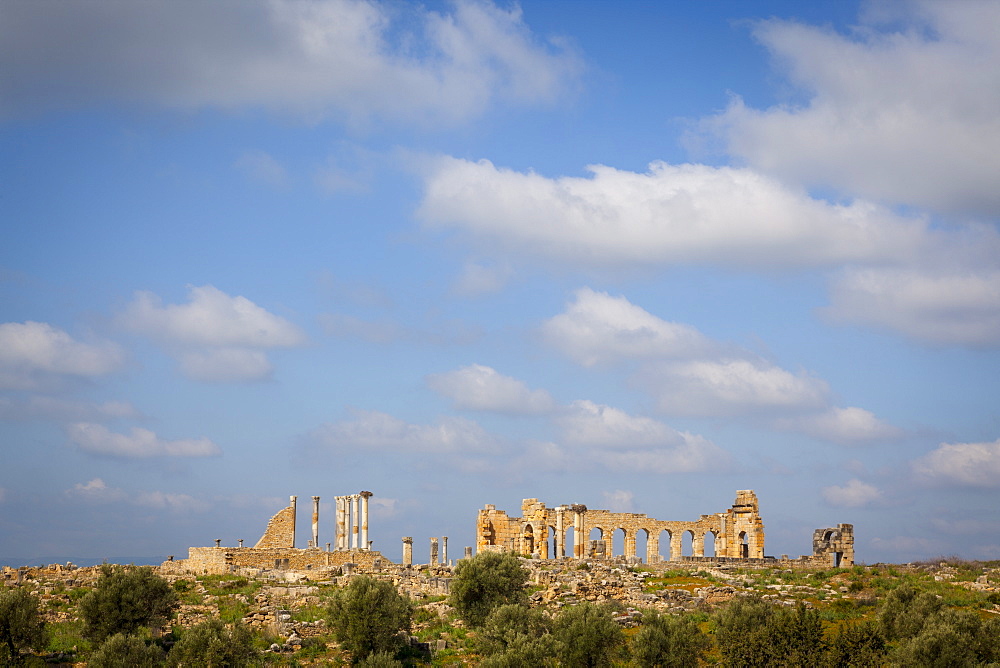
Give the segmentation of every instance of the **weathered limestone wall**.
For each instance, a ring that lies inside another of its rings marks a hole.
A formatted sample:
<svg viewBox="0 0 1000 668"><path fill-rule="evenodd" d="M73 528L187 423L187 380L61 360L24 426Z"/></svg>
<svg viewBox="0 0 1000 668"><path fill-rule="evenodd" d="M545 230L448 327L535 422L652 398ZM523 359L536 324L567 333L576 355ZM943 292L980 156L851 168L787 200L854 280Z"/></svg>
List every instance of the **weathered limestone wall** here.
<svg viewBox="0 0 1000 668"><path fill-rule="evenodd" d="M267 548L294 548L295 538L296 497L292 496L290 501L290 505L277 513L269 521L264 533L254 547L258 549Z"/></svg>
<svg viewBox="0 0 1000 668"><path fill-rule="evenodd" d="M490 503L479 511L477 521L477 551L505 550L545 559L571 556L577 558L611 558L612 554L612 536L618 531L623 532L623 555L630 558L643 557L646 563L654 563L660 560L660 541L664 531L669 544L670 560L680 560L685 533L690 536L693 557L704 556L706 538L710 533L714 541L715 554L724 558L764 558L764 531L755 493L751 490L739 490L733 506L724 513L705 515L694 521L662 521L638 513L617 513L578 505L549 508L534 498L522 501L522 517L511 517ZM645 555L637 555L636 540L640 535L646 539ZM593 540L590 533L597 529L597 539ZM567 551L566 544L572 540L572 551Z"/></svg>
<svg viewBox="0 0 1000 668"><path fill-rule="evenodd" d="M854 537L852 524L839 524L834 528L827 528L815 529L813 537L813 557L825 561L827 566L839 567L854 565Z"/></svg>
<svg viewBox="0 0 1000 668"><path fill-rule="evenodd" d="M368 569L373 568L377 562L386 565L393 563L376 551L368 550L353 550L325 551L320 549L207 547L191 547L188 559L163 562L161 567L165 572L207 574L224 574L240 568L306 570L337 568L349 563Z"/></svg>

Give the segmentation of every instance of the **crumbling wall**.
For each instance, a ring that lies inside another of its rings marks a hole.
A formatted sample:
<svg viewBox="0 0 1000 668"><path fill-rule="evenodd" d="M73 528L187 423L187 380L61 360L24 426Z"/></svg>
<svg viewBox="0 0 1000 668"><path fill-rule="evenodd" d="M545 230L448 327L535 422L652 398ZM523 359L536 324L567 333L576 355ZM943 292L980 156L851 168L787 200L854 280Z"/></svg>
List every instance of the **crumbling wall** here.
<svg viewBox="0 0 1000 668"><path fill-rule="evenodd" d="M295 538L295 521L296 507L294 499L288 507L281 510L270 519L264 533L256 544L254 548L294 548Z"/></svg>
<svg viewBox="0 0 1000 668"><path fill-rule="evenodd" d="M854 565L854 537L852 524L839 524L834 528L827 528L815 529L813 537L813 558L824 561L826 566L838 567Z"/></svg>
<svg viewBox="0 0 1000 668"><path fill-rule="evenodd" d="M295 570L302 571L338 568L350 563L365 569L372 569L377 564L389 565L393 563L376 551L368 550L349 550L327 551L315 548L300 549L288 548L191 547L188 559L163 562L160 567L166 573L225 574L241 568L252 568L266 570Z"/></svg>

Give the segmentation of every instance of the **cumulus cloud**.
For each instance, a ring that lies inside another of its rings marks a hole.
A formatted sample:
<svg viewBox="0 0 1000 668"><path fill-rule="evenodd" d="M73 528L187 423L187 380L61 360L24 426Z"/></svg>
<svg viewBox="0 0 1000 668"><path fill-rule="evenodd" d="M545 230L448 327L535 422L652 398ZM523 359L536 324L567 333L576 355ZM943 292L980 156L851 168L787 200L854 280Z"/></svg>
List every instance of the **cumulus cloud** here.
<svg viewBox="0 0 1000 668"><path fill-rule="evenodd" d="M874 486L863 482L857 479L852 479L842 486L830 486L823 488L822 493L825 500L833 506L844 507L863 507L881 499L883 493Z"/></svg>
<svg viewBox="0 0 1000 668"><path fill-rule="evenodd" d="M487 411L509 414L543 414L551 412L555 407L555 402L546 390L531 390L521 381L501 374L491 367L475 364L449 372L427 376L427 385L436 392L451 399L456 409Z"/></svg>
<svg viewBox="0 0 1000 668"><path fill-rule="evenodd" d="M495 451L499 442L475 422L461 418L443 417L434 425L411 424L386 413L354 409L352 419L324 425L312 432L309 440L334 450L351 452L357 450L390 451L404 453L474 453Z"/></svg>
<svg viewBox="0 0 1000 668"><path fill-rule="evenodd" d="M820 312L829 320L838 323L855 323L897 332L911 338L934 344L994 348L1000 345L1000 269L935 271L912 268L894 269L854 269L843 272L831 284L831 305Z"/></svg>
<svg viewBox="0 0 1000 668"><path fill-rule="evenodd" d="M762 110L751 109L738 99L722 114L706 124L725 139L729 151L755 167L794 182L832 186L852 195L952 212L998 215L1000 206L1000 114L1000 89L995 84L1000 64L1000 42L995 38L1000 6L992 2L919 2L877 3L878 10L863 14L861 26L848 35L791 21L771 20L758 23L753 33L784 66L790 81L809 98L804 104L785 104Z"/></svg>
<svg viewBox="0 0 1000 668"><path fill-rule="evenodd" d="M619 409L585 400L574 401L556 420L562 430L564 442L572 449L573 457L615 472L684 473L728 468L731 460L729 454L704 437L686 432L679 432L660 422L643 416L633 416Z"/></svg>
<svg viewBox="0 0 1000 668"><path fill-rule="evenodd" d="M210 504L186 494L172 493L167 493L160 491L148 491L137 494L132 501L135 505L181 513L192 512L203 512L209 508Z"/></svg>
<svg viewBox="0 0 1000 668"><path fill-rule="evenodd" d="M121 368L125 361L124 351L116 344L104 341L85 343L73 339L68 333L45 323L29 321L22 323L9 322L0 324L0 389L38 389L47 385L59 377L91 378L111 373Z"/></svg>
<svg viewBox="0 0 1000 668"><path fill-rule="evenodd" d="M667 265L713 264L758 269L835 266L847 262L881 262L909 257L921 246L926 225L923 221L906 219L872 203L829 204L751 169L654 162L644 174L597 165L588 167L590 178L568 177L550 178L496 167L486 159L476 162L449 157L429 160L425 175L425 193L418 213L430 228L458 230L486 243L520 253L557 259L586 266Z"/></svg>
<svg viewBox="0 0 1000 668"><path fill-rule="evenodd" d="M943 443L936 449L913 462L913 469L918 478L933 483L980 487L1000 487L1000 439L993 442L971 443Z"/></svg>
<svg viewBox="0 0 1000 668"><path fill-rule="evenodd" d="M823 381L804 373L793 373L760 359L734 359L720 358L670 362L666 362L643 369L640 376L642 383L654 392L659 410L667 414L696 416L747 415L765 413L778 414L826 407L828 400L828 385Z"/></svg>
<svg viewBox="0 0 1000 668"><path fill-rule="evenodd" d="M174 440L170 441L161 439L152 431L141 428L132 428L129 434L123 434L112 432L104 425L89 423L72 423L67 429L70 440L83 451L93 454L112 457L127 458L176 457L203 457L221 455L221 449L208 438Z"/></svg>
<svg viewBox="0 0 1000 668"><path fill-rule="evenodd" d="M514 271L507 265L489 265L472 262L466 262L461 275L456 282L452 291L459 296L470 298L496 293L502 290L510 279Z"/></svg>
<svg viewBox="0 0 1000 668"><path fill-rule="evenodd" d="M231 381L252 381L268 377L273 370L263 350L300 346L307 340L301 330L285 319L271 313L242 296L232 297L212 286L189 287L190 302L183 304L163 305L159 297L149 292L137 292L133 301L118 318L119 323L128 330L145 335L158 342L179 358L183 372L189 377L200 380Z"/></svg>
<svg viewBox="0 0 1000 668"><path fill-rule="evenodd" d="M602 495L605 504L608 510L621 513L634 512L633 501L634 495L631 491L623 490L615 490L611 492L603 491Z"/></svg>
<svg viewBox="0 0 1000 668"><path fill-rule="evenodd" d="M552 346L585 366L625 359L674 357L685 356L707 352L716 346L693 327L667 321L655 316L621 296L615 297L586 287L576 291L574 302L562 313L546 321L541 328L543 336Z"/></svg>
<svg viewBox="0 0 1000 668"><path fill-rule="evenodd" d="M894 439L902 435L902 430L879 419L870 411L856 407L839 408L835 407L821 413L790 418L776 419L775 426L780 429L801 432L820 439L847 445Z"/></svg>
<svg viewBox="0 0 1000 668"><path fill-rule="evenodd" d="M101 503L118 501L124 499L127 495L123 490L116 488L108 487L104 481L100 478L94 478L85 483L78 483L64 493L69 497L89 502Z"/></svg>
<svg viewBox="0 0 1000 668"><path fill-rule="evenodd" d="M354 0L257 0L211 3L178 3L166 0L139 3L16 3L7 8L0 29L0 61L11 63L0 75L0 115L22 115L42 110L83 107L110 101L183 109L259 107L316 120L329 116L360 124L374 118L439 125L466 121L497 101L523 105L552 102L574 85L580 67L578 59L562 44L541 41L525 24L519 7L504 9L488 2L459 1L447 12L385 2Z"/></svg>

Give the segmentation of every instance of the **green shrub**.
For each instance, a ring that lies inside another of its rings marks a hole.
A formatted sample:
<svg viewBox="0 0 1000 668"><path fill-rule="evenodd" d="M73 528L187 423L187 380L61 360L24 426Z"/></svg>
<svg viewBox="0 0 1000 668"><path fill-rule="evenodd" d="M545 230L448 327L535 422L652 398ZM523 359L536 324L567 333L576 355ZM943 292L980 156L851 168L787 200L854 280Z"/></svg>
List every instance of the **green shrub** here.
<svg viewBox="0 0 1000 668"><path fill-rule="evenodd" d="M677 617L649 611L644 614L642 627L632 638L630 643L633 666L637 668L696 668L710 646L710 640L699 628L696 622L686 615Z"/></svg>
<svg viewBox="0 0 1000 668"><path fill-rule="evenodd" d="M409 632L412 616L412 605L409 600L398 593L392 583L365 576L352 578L349 585L335 595L330 602L327 620L337 639L353 656L356 662L378 652L394 654L404 646L401 632Z"/></svg>
<svg viewBox="0 0 1000 668"><path fill-rule="evenodd" d="M99 642L115 634L132 634L141 628L165 623L172 615L178 604L177 595L167 581L153 573L150 567L118 566L104 565L95 589L82 599L80 605L80 615L84 621L84 637Z"/></svg>
<svg viewBox="0 0 1000 668"><path fill-rule="evenodd" d="M106 639L90 657L87 663L88 668L158 668L164 664L164 652L160 647L149 642L145 639L133 635L115 634Z"/></svg>
<svg viewBox="0 0 1000 668"><path fill-rule="evenodd" d="M7 588L3 586L0 590L0 658L11 664L19 663L21 651L29 649L42 649L46 643L45 625L39 614L39 600L20 587Z"/></svg>
<svg viewBox="0 0 1000 668"><path fill-rule="evenodd" d="M197 625L183 632L179 640L170 651L167 658L167 664L172 667L193 666L205 666L211 668L237 668L261 665L261 655L254 646L252 634L246 626L239 624L228 626L218 619L213 619Z"/></svg>
<svg viewBox="0 0 1000 668"><path fill-rule="evenodd" d="M625 636L618 624L612 619L610 607L586 603L563 610L556 618L553 625L553 635L558 644L558 655L561 665L583 668L609 667L625 644Z"/></svg>
<svg viewBox="0 0 1000 668"><path fill-rule="evenodd" d="M480 627L492 610L502 605L524 603L527 598L524 588L529 573L522 567L519 559L510 553L490 552L483 552L470 559L460 560L451 583L451 593L449 601L462 619L472 627Z"/></svg>

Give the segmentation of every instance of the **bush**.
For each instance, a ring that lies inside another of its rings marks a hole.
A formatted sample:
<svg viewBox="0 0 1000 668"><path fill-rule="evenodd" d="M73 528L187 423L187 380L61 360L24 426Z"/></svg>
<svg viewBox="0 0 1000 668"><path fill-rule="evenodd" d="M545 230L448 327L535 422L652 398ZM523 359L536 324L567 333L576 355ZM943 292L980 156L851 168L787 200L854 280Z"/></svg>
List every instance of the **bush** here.
<svg viewBox="0 0 1000 668"><path fill-rule="evenodd" d="M638 668L696 668L710 646L710 640L698 627L696 623L688 616L679 617L659 614L653 611L649 611L644 615L642 628L631 638L632 665Z"/></svg>
<svg viewBox="0 0 1000 668"><path fill-rule="evenodd" d="M459 561L451 585L450 603L464 621L473 627L480 627L493 609L506 604L518 604L526 602L527 596L524 587L529 575L516 556L509 553L493 552L482 552L472 558Z"/></svg>
<svg viewBox="0 0 1000 668"><path fill-rule="evenodd" d="M13 664L19 661L21 651L29 648L40 649L46 644L44 623L39 616L38 599L19 587L9 588L3 587L0 591L0 659L6 663Z"/></svg>
<svg viewBox="0 0 1000 668"><path fill-rule="evenodd" d="M393 654L388 652L376 652L369 655L357 664L360 668L403 668L404 664L395 658Z"/></svg>
<svg viewBox="0 0 1000 668"><path fill-rule="evenodd" d="M252 634L246 626L238 624L228 628L221 620L213 619L192 627L185 632L171 650L167 658L167 666L209 666L213 668L236 668L261 664L260 654L253 645Z"/></svg>
<svg viewBox="0 0 1000 668"><path fill-rule="evenodd" d="M509 604L495 608L486 619L478 632L476 646L481 655L488 656L504 653L514 645L524 646L524 640L536 639L550 632L551 622L541 611L531 609L523 605Z"/></svg>
<svg viewBox="0 0 1000 668"><path fill-rule="evenodd" d="M745 666L819 666L826 657L826 647L819 613L800 603L794 611L785 608L777 609L760 597L745 597L734 600L716 616L716 637L720 652L727 664Z"/></svg>
<svg viewBox="0 0 1000 668"><path fill-rule="evenodd" d="M612 665L614 659L624 644L625 636L618 624L612 618L610 608L589 603L566 609L555 619L553 634L558 643L560 665L585 668L593 668Z"/></svg>
<svg viewBox="0 0 1000 668"><path fill-rule="evenodd" d="M409 600L398 593L392 583L376 580L367 576L352 578L349 585L334 595L328 609L328 622L342 646L352 654L356 663L375 653L396 654L403 646L401 632L410 630L412 615L412 606Z"/></svg>
<svg viewBox="0 0 1000 668"><path fill-rule="evenodd" d="M91 656L87 663L88 668L158 668L163 665L164 653L161 648L139 637L120 634L115 634L106 639Z"/></svg>
<svg viewBox="0 0 1000 668"><path fill-rule="evenodd" d="M99 642L115 634L133 634L140 628L164 624L172 615L178 604L177 595L167 581L153 573L150 567L129 567L104 565L95 589L81 600L80 615L84 621L84 637Z"/></svg>
<svg viewBox="0 0 1000 668"><path fill-rule="evenodd" d="M886 644L877 624L869 622L844 626L834 637L830 647L828 665L832 668L877 668L885 664Z"/></svg>

